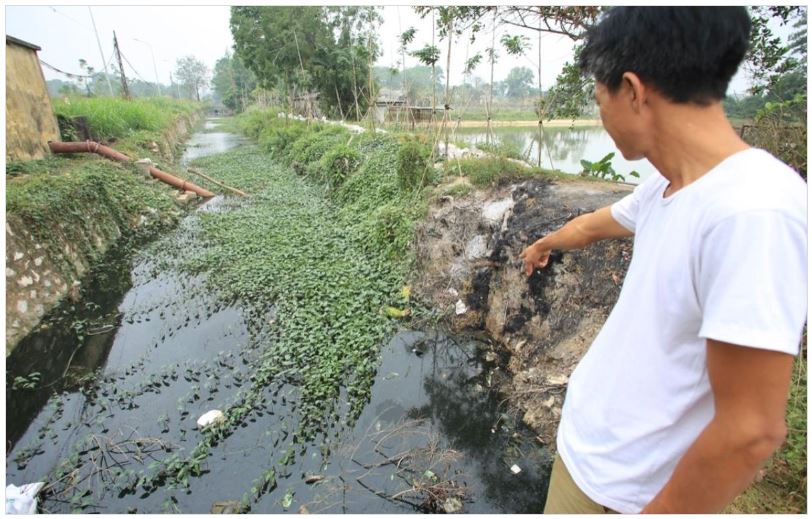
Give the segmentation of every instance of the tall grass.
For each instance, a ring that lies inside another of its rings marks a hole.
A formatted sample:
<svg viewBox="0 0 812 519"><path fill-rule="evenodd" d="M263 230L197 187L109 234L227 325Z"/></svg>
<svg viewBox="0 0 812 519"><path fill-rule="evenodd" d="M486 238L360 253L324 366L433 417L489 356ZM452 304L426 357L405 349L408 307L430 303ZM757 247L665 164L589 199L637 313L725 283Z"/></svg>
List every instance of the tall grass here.
<svg viewBox="0 0 812 519"><path fill-rule="evenodd" d="M91 98L81 97L54 100L54 110L57 116L62 116L68 119L80 116L86 117L89 129L95 139L103 140L126 137L140 130L158 131L168 127L181 115L189 114L200 108L200 104L192 101L174 100L167 98L142 98L130 100L102 97Z"/></svg>

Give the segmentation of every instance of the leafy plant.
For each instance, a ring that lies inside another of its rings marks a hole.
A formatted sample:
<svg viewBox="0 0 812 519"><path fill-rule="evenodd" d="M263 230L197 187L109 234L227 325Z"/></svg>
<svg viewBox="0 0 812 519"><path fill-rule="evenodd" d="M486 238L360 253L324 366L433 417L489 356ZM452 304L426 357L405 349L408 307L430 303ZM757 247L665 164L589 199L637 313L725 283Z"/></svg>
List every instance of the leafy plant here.
<svg viewBox="0 0 812 519"><path fill-rule="evenodd" d="M592 162L582 159L580 162L583 168L582 175L598 177L599 178L616 182L620 182L625 181L625 177L614 170L611 161L615 154L614 152L610 152L597 162ZM639 173L632 171L629 176L639 178Z"/></svg>
<svg viewBox="0 0 812 519"><path fill-rule="evenodd" d="M429 147L416 141L408 140L399 148L397 155L397 171L400 187L404 190L412 190L426 185L429 175L428 171L430 166L429 161L431 151Z"/></svg>
<svg viewBox="0 0 812 519"><path fill-rule="evenodd" d="M13 390L32 390L36 389L39 385L41 374L38 372L33 372L26 376L17 376L13 379L12 386Z"/></svg>

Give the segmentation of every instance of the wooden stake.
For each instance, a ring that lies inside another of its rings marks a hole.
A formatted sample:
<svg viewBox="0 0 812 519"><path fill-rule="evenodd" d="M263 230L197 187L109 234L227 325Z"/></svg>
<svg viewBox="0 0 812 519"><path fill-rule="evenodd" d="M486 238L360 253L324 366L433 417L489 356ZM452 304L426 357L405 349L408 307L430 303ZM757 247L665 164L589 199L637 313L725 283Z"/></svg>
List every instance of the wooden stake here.
<svg viewBox="0 0 812 519"><path fill-rule="evenodd" d="M215 184L240 196L249 196L244 192L226 185L196 170L191 168L187 168L187 171L194 174L199 176Z"/></svg>

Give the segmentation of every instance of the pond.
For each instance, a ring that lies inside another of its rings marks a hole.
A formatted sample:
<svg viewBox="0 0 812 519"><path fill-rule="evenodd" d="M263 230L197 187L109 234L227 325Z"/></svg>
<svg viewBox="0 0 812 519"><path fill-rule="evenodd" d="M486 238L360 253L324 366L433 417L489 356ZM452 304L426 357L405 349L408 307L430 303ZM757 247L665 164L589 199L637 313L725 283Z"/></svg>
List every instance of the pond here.
<svg viewBox="0 0 812 519"><path fill-rule="evenodd" d="M403 513L444 510L477 513L539 513L544 505L551 462L549 452L506 406L504 397L494 390L503 374L502 361L485 340L450 335L435 329L402 329L380 346L377 375L367 404L354 424L332 419L323 424L324 435L312 441L296 441L296 430L301 417L299 388L284 381L263 388L261 405L197 459L196 448L205 438L195 421L208 410L226 408L253 379L270 327L256 327L256 319L274 321L273 307L263 316L250 315L238 301L222 299L203 274L187 274L175 268L177 257L193 247L197 215L232 210L241 201L217 196L186 217L179 226L149 247L133 253L113 250L88 283L84 304L72 307L68 301L56 310L51 324L26 338L7 360L7 482L18 485L44 480L42 512L152 513L225 511L343 513ZM13 382L35 371L41 372L41 387L33 389Z"/></svg>
<svg viewBox="0 0 812 519"><path fill-rule="evenodd" d="M615 171L625 176L627 182L638 183L655 172L655 168L648 160L628 161L623 158L609 135L602 126L577 126L575 127L545 127L542 140L543 144L539 150L539 138L538 130L533 127L497 127L493 129L496 142L508 146L522 156L527 162L546 168L556 169L568 173L576 174L582 171L581 158L595 163L611 152L616 153L611 162ZM485 128L461 128L456 132L455 139L471 144L485 143L487 135ZM633 170L640 174L639 179L629 175ZM541 155L539 165L539 151Z"/></svg>

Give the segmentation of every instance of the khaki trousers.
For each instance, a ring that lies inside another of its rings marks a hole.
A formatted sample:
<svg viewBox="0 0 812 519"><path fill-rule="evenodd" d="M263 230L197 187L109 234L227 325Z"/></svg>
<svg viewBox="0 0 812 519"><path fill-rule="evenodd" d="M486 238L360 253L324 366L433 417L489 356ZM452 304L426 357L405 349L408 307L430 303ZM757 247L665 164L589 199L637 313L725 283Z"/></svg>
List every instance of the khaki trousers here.
<svg viewBox="0 0 812 519"><path fill-rule="evenodd" d="M546 514L616 514L616 512L591 500L574 482L560 456L556 454L554 461L544 512Z"/></svg>

